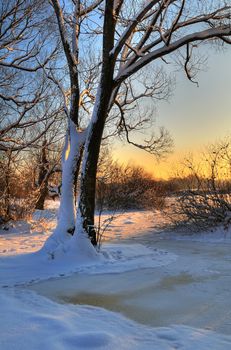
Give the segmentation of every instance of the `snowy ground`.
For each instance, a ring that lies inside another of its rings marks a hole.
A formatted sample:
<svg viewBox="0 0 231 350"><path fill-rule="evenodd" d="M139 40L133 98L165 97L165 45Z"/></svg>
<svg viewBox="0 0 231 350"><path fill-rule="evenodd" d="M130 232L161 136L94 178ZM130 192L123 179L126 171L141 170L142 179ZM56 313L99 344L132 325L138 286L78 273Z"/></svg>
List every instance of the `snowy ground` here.
<svg viewBox="0 0 231 350"><path fill-rule="evenodd" d="M78 260L61 262L48 261L42 253L33 253L39 249L47 238L55 224L55 212L54 203L50 202L48 210L44 213L37 212L30 223L20 222L6 231L0 231L0 305L1 311L0 332L0 350L22 350L41 349L45 350L100 349L138 349L143 350L198 349L231 350L231 300L230 296L231 282L230 232L223 232L219 230L208 235L177 236L169 233L164 235L159 233L159 227L156 222L162 223L160 213L153 214L149 212L130 212L119 215L109 226L105 236L120 239L115 243L104 243L102 258L97 264L86 261L81 264Z"/></svg>

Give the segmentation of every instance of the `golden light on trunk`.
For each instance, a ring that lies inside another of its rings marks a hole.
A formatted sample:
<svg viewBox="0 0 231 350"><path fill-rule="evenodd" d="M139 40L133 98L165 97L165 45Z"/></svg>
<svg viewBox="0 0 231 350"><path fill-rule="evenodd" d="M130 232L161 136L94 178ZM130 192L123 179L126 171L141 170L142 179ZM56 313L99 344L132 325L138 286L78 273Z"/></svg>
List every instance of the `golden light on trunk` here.
<svg viewBox="0 0 231 350"><path fill-rule="evenodd" d="M70 153L70 142L68 142L67 148L65 152L65 162L68 158Z"/></svg>

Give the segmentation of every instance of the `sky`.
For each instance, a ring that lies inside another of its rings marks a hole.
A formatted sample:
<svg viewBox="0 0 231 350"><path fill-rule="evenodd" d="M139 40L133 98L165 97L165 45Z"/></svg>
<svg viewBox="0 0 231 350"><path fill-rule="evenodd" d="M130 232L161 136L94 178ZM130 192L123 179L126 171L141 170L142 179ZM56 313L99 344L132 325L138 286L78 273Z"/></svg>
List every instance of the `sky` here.
<svg viewBox="0 0 231 350"><path fill-rule="evenodd" d="M208 58L206 68L199 72L196 79L199 83L199 87L189 81L182 72L175 72L176 78L176 85L174 89L173 95L168 103L163 101L157 105L156 125L165 126L169 131L174 141L174 152L164 161L157 162L154 157L146 152L121 142L116 142L113 147L113 157L122 163L127 163L142 166L156 178L162 178L166 179L174 175L175 169L184 156L190 153L197 154L207 145L215 142L231 134L231 48L227 48L225 51L219 52L214 49L209 50L206 54Z"/></svg>

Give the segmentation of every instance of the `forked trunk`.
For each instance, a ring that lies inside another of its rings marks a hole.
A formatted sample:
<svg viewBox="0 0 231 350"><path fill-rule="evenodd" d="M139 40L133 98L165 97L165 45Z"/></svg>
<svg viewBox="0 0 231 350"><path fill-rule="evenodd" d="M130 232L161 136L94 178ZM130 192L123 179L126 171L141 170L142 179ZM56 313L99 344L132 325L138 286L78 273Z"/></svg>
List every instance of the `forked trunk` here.
<svg viewBox="0 0 231 350"><path fill-rule="evenodd" d="M88 137L88 142L85 148L85 158L83 162L83 170L81 176L81 180L79 200L78 207L77 215L78 229L82 229L78 226L80 225L88 235L93 245L97 245L96 236L96 231L94 225L95 199L97 165L99 156L101 139L102 135L103 125L103 119L91 125L93 126Z"/></svg>
<svg viewBox="0 0 231 350"><path fill-rule="evenodd" d="M75 215L76 211L75 204L75 185L76 177L79 171L86 135L86 131L81 132L77 131L74 123L70 122L70 130L69 135L67 135L65 144L63 152L62 163L62 183L60 204L58 216L58 220L57 225L51 237L47 240L46 245L48 249L55 248L58 244L62 243L72 236L74 232L75 228Z"/></svg>
<svg viewBox="0 0 231 350"><path fill-rule="evenodd" d="M91 122L84 149L84 156L81 175L80 196L79 196L77 216L77 232L75 232L75 236L82 235L88 236L94 246L97 245L96 236L96 231L94 225L95 199L97 165L99 157L100 148L102 137L112 95L113 87L113 75L115 62L113 60L110 53L114 45L114 40L115 18L113 10L113 0L108 0L105 5L105 16L103 32L103 58L101 76L95 103Z"/></svg>

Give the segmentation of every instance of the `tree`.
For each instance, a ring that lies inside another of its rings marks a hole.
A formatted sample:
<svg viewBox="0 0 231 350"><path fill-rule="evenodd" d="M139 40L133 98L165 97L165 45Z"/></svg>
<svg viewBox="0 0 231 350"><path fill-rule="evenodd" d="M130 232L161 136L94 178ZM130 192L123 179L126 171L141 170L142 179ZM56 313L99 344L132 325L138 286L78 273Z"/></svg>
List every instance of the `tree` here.
<svg viewBox="0 0 231 350"><path fill-rule="evenodd" d="M66 7L63 9L58 0L51 0L55 12L61 40L68 67L68 75L69 85L64 78L65 74L60 77L60 70L57 71L56 67L46 67L45 71L49 80L51 80L58 89L63 99L64 108L67 118L67 124L66 139L62 159L62 187L61 200L59 212L58 224L49 244L56 245L70 237L70 233L74 233L75 223L75 193L74 189L79 170L86 138L90 125L89 121L95 101L97 88L99 81L99 75L102 63L92 55L89 47L101 35L97 28L99 24L91 26L91 15L98 16L98 11L102 11L99 6L103 1L86 2L83 4L79 1L72 3L66 3ZM111 114L107 120L108 130L106 137L118 134L121 136L124 133L128 142L132 142L129 138L129 134L134 130L140 127L150 119L150 116L141 117L138 112L134 119L134 111L132 117L127 116L126 112L132 112L141 99L156 96L156 98L166 98L169 94L169 87L168 80L160 68L158 69L156 83L152 86L148 86L148 80L143 78L142 86L143 90L135 91L134 85L131 78L123 85L121 93L117 95L116 103L110 105ZM146 148L150 147L157 155L167 152L171 141L169 134L162 128L158 139L152 138L153 148L149 142L147 146L137 145L139 147ZM94 244L97 243L93 223L88 230ZM91 223L94 218L93 205L91 211ZM92 196L89 203L93 203L94 199ZM86 36L91 44L86 43ZM89 57L84 57L86 51Z"/></svg>
<svg viewBox="0 0 231 350"><path fill-rule="evenodd" d="M62 119L58 125L57 121L53 126L39 141L36 146L38 146L32 151L31 157L34 152L35 164L35 173L37 178L35 181L35 188L36 198L35 209L44 210L45 201L51 189L49 182L56 173L61 173L61 168L60 163L61 153L60 134L60 130L63 126ZM62 187L59 183L57 187Z"/></svg>
<svg viewBox="0 0 231 350"><path fill-rule="evenodd" d="M173 54L180 53L181 63L189 79L194 80L194 63L193 56L195 49L205 42L218 40L229 45L231 32L230 21L230 6L221 1L157 0L149 1L107 0L83 1L79 0L67 1L63 4L57 0L51 0L56 17L60 37L68 66L70 86L68 91L62 83L62 77L58 76L56 67L43 67L46 75L59 89L63 98L65 112L67 116L68 125L62 162L63 170L62 179L63 187L58 226L50 241L53 251L59 243L71 238L70 245L75 250L77 246L82 244L87 249L93 251L89 244L87 236L96 244L94 225L94 216L97 166L101 143L106 125L116 106L120 112L116 124L119 130L124 132L129 143L131 141L126 109L122 101L129 101L120 97L129 92L134 104L137 96L148 96L150 89L154 95L154 91L148 86L137 95L133 94L134 84L128 84L150 65L154 65L158 68L161 60L164 64L170 62ZM134 145L154 154L161 154L163 149L169 144L169 135L162 129L159 136L152 136L145 144L138 144L132 140ZM80 187L76 223L74 208L74 183L79 170L83 154L80 178ZM94 59L90 60L88 53L90 44L96 52ZM90 66L82 70L84 61L90 61ZM68 233L70 227L75 229L72 239ZM84 118L81 111L85 111L88 118ZM155 82L155 74L152 81Z"/></svg>
<svg viewBox="0 0 231 350"><path fill-rule="evenodd" d="M53 33L46 14L46 9L48 5L45 1L22 0L22 1L11 0L2 3L0 11L0 70L1 74L0 83L0 107L1 113L0 120L1 124L0 139L0 151L18 151L32 144L38 140L40 136L39 133L30 139L27 138L27 130L31 130L34 125L43 121L49 119L46 130L42 131L43 135L49 129L53 122L54 118L48 111L48 104L46 109L39 116L34 109L50 97L52 93L51 88L44 78L43 70L50 60L54 58L57 52L57 43L53 35L52 45L48 48L43 42L52 37Z"/></svg>
<svg viewBox="0 0 231 350"><path fill-rule="evenodd" d="M139 71L148 64L160 58L166 60L166 56L184 47L186 52L184 66L187 76L192 79L190 71L190 59L196 43L211 39L218 39L229 43L229 37L231 33L230 20L230 7L225 6L216 8L211 4L211 11L204 13L201 8L193 9L190 1L153 1L143 2L138 10L134 1L130 11L136 14L132 17L125 19L125 25L121 14L127 1L115 1L109 0L105 1L102 46L102 63L100 80L93 112L84 151L84 158L81 175L80 196L77 217L77 235L87 233L94 224L94 212L95 182L100 146L106 120L112 104L115 102L119 89L125 80ZM150 150L154 148L157 140L152 140L142 148Z"/></svg>

